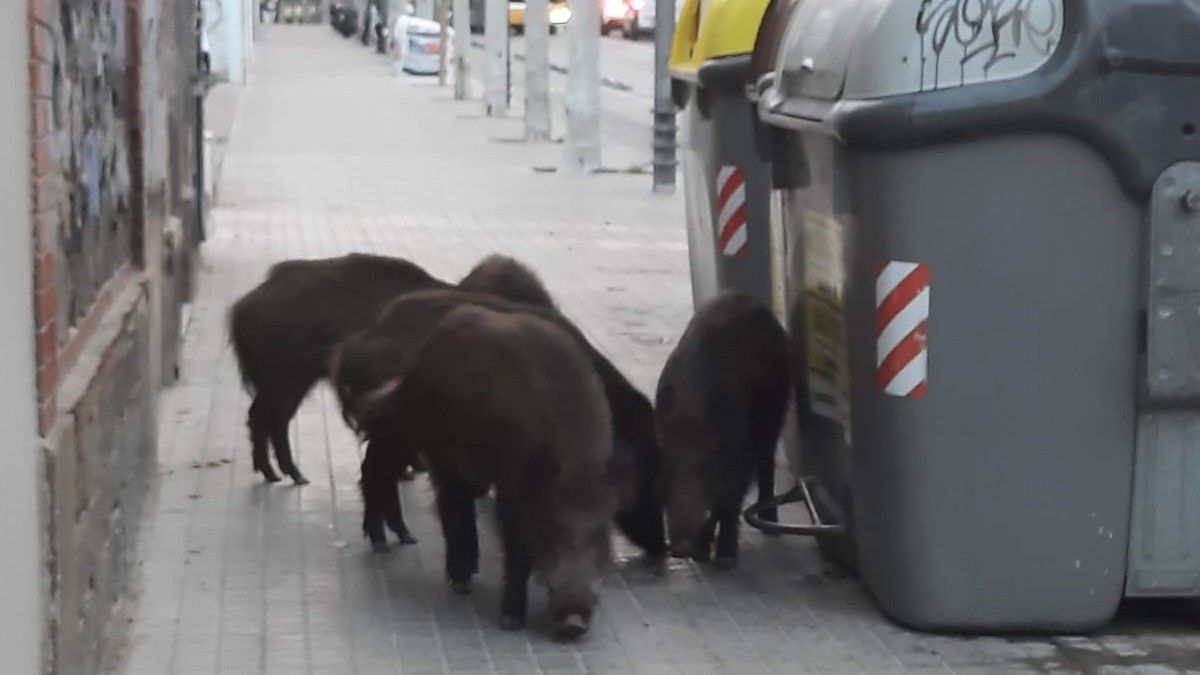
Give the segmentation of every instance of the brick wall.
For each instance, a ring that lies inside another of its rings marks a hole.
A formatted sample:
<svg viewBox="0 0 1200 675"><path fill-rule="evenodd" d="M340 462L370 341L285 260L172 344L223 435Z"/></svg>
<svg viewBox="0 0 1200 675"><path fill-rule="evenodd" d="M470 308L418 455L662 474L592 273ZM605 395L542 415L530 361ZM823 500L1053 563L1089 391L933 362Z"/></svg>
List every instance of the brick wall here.
<svg viewBox="0 0 1200 675"><path fill-rule="evenodd" d="M156 395L161 382L173 373L181 303L187 298L198 236L187 236L187 227L199 227L198 214L185 223L182 212L199 212L189 200L187 184L194 181L195 98L191 95L196 62L194 46L196 10L192 0L29 0L33 215L39 423L44 440L43 518L47 616L46 672L91 673L100 670L121 627L120 613L126 600L142 502L155 476Z"/></svg>
<svg viewBox="0 0 1200 675"><path fill-rule="evenodd" d="M47 431L56 413L54 392L58 376L57 350L59 342L57 316L56 256L54 251L60 204L51 134L53 111L52 93L55 88L56 72L54 18L51 14L53 3L48 0L30 0L30 70L33 142L32 146L34 230L36 353L38 366L39 426L43 434Z"/></svg>

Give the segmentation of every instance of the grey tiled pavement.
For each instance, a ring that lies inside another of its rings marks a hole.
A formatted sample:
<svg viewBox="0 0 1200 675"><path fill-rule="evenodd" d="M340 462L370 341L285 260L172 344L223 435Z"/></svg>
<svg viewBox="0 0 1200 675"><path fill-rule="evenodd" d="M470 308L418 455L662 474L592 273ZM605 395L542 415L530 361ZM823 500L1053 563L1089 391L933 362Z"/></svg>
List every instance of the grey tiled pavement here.
<svg viewBox="0 0 1200 675"><path fill-rule="evenodd" d="M557 164L562 147L514 145L521 121L480 119L478 103L458 103L426 82L394 77L381 61L323 28L277 28L260 50L230 138L211 241L205 246L201 288L187 333L182 382L165 395L161 409L161 484L144 529L140 598L122 669L129 675L607 672L611 673L1176 672L1200 665L1196 624L1161 616L1161 606L1126 618L1102 636L1034 639L934 637L904 632L882 619L856 582L827 568L810 541L743 534L743 566L730 574L678 562L659 577L622 549L617 570L607 578L595 631L577 645L549 641L538 619L527 632L503 633L495 625L500 564L495 535L485 526L481 577L472 597L453 596L442 580L442 544L425 479L404 487L404 506L420 544L375 556L360 536L359 449L324 387L314 391L297 416L292 432L300 466L314 482L304 488L263 485L251 472L243 422L248 399L240 387L225 335L225 308L279 259L366 250L409 257L454 280L485 254L498 250L526 260L540 272L567 312L646 391L691 310L680 198L649 195L646 176L608 175L583 178L533 172L531 167ZM640 160L635 151L616 147L611 164L625 166ZM545 604L535 589L530 612L537 617Z"/></svg>

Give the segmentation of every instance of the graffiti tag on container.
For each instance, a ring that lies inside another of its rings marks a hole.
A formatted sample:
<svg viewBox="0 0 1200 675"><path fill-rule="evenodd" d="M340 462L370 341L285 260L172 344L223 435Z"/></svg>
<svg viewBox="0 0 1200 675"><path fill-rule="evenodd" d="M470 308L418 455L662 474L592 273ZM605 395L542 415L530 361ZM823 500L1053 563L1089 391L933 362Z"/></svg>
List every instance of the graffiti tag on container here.
<svg viewBox="0 0 1200 675"><path fill-rule="evenodd" d="M989 79L998 65L1018 60L1043 60L1054 52L1061 36L1063 24L1062 0L922 0L917 17L916 30L921 39L922 91ZM957 79L943 80L943 65L957 66ZM932 65L932 81L927 80L927 68Z"/></svg>

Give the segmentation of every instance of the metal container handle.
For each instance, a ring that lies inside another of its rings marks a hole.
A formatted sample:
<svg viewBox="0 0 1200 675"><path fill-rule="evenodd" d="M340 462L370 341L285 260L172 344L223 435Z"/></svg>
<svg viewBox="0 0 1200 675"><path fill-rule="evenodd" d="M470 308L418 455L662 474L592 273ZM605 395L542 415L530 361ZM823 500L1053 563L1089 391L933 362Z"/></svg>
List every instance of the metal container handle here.
<svg viewBox="0 0 1200 675"><path fill-rule="evenodd" d="M802 536L820 536L845 534L846 528L844 524L824 523L815 506L805 477L799 477L794 487L786 493L759 502L746 509L743 513L743 518L747 524L766 533ZM760 514L768 509L795 503L803 503L810 515L811 525L776 523L764 520Z"/></svg>

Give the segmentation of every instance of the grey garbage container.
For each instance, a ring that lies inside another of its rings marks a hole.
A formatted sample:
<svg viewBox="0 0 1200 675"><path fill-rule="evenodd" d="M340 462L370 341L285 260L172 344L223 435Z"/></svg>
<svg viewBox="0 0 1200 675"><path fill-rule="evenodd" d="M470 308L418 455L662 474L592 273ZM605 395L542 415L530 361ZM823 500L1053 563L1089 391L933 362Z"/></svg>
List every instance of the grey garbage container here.
<svg viewBox="0 0 1200 675"><path fill-rule="evenodd" d="M806 493L790 492L779 499L804 496L816 517L827 526L780 528L767 524L764 529L816 537L824 554L847 568L855 568L857 559L853 538L847 534L854 528L850 492L848 432L848 379L843 369L844 331L839 302L830 291L820 291L816 282L808 292L805 274L822 274L822 265L804 266L803 261L804 243L802 233L794 232L789 238L784 231L784 213L797 210L795 189L807 179L802 166L788 157L797 147L790 137L795 132L766 124L756 114L754 122L755 152L768 165L770 173L769 219L772 245L772 273L784 320L792 338L791 359L800 367L793 369L796 423L786 426L781 438L798 485L803 481ZM773 84L775 66L793 16L804 0L771 0L765 11L751 56L746 85L746 96L757 109L761 94ZM827 337L808 341L809 325L814 335ZM822 448L821 452L805 452L805 448Z"/></svg>
<svg viewBox="0 0 1200 675"><path fill-rule="evenodd" d="M689 0L682 8L672 50L671 69L673 93L683 115L682 163L693 296L697 306L723 290L739 290L772 307L774 303L770 256L771 242L768 226L769 169L766 161L755 152L754 137L755 110L745 98L745 83L757 29L767 0L713 0L702 13L699 0Z"/></svg>
<svg viewBox="0 0 1200 675"><path fill-rule="evenodd" d="M801 334L806 398L800 406L845 428L845 434L804 450L828 462L844 461L860 571L883 611L904 624L925 629L964 631L1067 631L1092 629L1109 621L1124 595L1195 595L1200 588L1200 372L1200 6L1187 0L1039 0L1014 4L861 0L802 1L792 16L771 82L758 100L761 118L784 132L793 183L782 206L793 267L790 313L808 317Z"/></svg>

